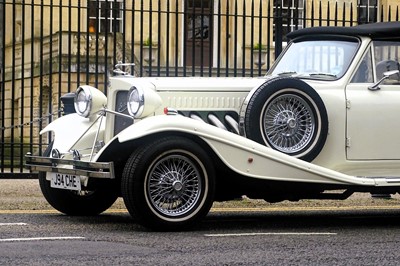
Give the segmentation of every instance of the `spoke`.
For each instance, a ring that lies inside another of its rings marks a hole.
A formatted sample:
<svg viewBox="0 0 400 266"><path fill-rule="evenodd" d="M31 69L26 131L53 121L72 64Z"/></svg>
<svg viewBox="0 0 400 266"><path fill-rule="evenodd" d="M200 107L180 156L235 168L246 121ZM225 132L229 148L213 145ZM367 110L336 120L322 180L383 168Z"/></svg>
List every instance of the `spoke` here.
<svg viewBox="0 0 400 266"><path fill-rule="evenodd" d="M180 215L189 211L193 208L199 198L201 185L200 181L200 177L197 166L186 157L179 155L169 155L162 159L155 165L148 183L149 197L155 208L164 214L173 216ZM176 182L180 182L182 187L179 189L174 188Z"/></svg>
<svg viewBox="0 0 400 266"><path fill-rule="evenodd" d="M312 139L314 128L314 124L313 111L307 102L297 95L288 94L279 96L270 102L264 114L264 129L266 137L271 146L278 150L285 152L292 153L300 151L306 147Z"/></svg>

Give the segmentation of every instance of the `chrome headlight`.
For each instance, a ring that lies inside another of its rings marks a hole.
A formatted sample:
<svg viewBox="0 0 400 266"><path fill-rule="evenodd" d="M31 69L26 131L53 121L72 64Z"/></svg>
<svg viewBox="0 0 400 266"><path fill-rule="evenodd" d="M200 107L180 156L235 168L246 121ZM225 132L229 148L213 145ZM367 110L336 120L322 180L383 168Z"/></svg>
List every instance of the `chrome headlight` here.
<svg viewBox="0 0 400 266"><path fill-rule="evenodd" d="M156 111L157 108L161 106L162 101L159 95L153 89L145 88L134 86L132 86L129 91L128 95L127 104L128 111L130 115L136 118L142 118L152 114Z"/></svg>
<svg viewBox="0 0 400 266"><path fill-rule="evenodd" d="M106 105L107 99L105 95L102 92L95 88L90 86L85 85L78 88L75 94L74 102L75 110L78 114L86 118L96 113L102 109Z"/></svg>
<svg viewBox="0 0 400 266"><path fill-rule="evenodd" d="M143 90L134 86L132 87L131 87L129 91L128 96L127 106L129 114L133 116L134 117L139 117L143 113L144 105L144 95Z"/></svg>

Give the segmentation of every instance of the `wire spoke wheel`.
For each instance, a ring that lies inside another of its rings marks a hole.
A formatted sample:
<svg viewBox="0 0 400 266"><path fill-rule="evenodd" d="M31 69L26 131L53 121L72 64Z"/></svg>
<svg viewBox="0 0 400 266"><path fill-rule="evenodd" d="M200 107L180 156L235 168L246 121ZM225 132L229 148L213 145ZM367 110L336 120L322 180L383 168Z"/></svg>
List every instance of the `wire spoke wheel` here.
<svg viewBox="0 0 400 266"><path fill-rule="evenodd" d="M215 169L209 153L197 142L184 137L176 136L167 136L153 141L135 149L128 160L123 171L121 190L125 204L129 212L141 225L157 231L169 231L182 230L191 226L204 217L212 206L215 189Z"/></svg>
<svg viewBox="0 0 400 266"><path fill-rule="evenodd" d="M264 113L262 121L263 125L262 126L266 140L272 147L287 154L296 153L307 147L313 138L315 127L315 121L313 111L309 104L302 98L293 94L286 94L277 97L267 104Z"/></svg>
<svg viewBox="0 0 400 266"><path fill-rule="evenodd" d="M161 213L170 216L180 216L190 211L195 206L199 199L202 186L201 175L196 165L188 158L184 156L171 154L158 161L152 168L149 173L146 186L149 200L154 207L156 209Z"/></svg>

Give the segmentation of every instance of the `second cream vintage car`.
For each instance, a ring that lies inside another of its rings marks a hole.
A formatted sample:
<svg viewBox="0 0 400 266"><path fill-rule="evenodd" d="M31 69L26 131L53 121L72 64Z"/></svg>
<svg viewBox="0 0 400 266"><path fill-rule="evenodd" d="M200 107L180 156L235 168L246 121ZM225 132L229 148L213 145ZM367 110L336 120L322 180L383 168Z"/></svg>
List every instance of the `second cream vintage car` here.
<svg viewBox="0 0 400 266"><path fill-rule="evenodd" d="M40 173L40 185L45 197L54 208L68 215L95 215L109 208L118 197L122 196L128 210L142 225L157 230L179 230L192 225L207 214L213 202L235 199L243 195L272 202L307 199L345 199L355 192L382 193L398 193L400 189L400 79L399 74L400 22L371 24L353 27L321 27L298 30L288 35L291 41L264 78L141 78L124 75L111 78L111 85L107 97L97 89L87 85L80 86L75 93L75 113L61 117L42 130L41 134L54 133L54 141L50 144L43 157L27 155L27 167Z"/></svg>

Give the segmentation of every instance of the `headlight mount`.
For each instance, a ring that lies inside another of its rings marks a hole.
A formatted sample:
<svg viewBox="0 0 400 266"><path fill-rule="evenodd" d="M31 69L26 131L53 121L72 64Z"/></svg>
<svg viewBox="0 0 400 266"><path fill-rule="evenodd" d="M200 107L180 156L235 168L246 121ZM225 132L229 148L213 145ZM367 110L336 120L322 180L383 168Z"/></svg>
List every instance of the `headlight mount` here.
<svg viewBox="0 0 400 266"><path fill-rule="evenodd" d="M87 85L79 86L75 93L74 101L74 105L76 113L86 118L91 116L97 113L106 106L107 100L106 96L102 92L95 88L91 86Z"/></svg>
<svg viewBox="0 0 400 266"><path fill-rule="evenodd" d="M127 105L128 110L129 114L135 118L142 118L150 115L154 115L157 109L161 106L162 102L161 98L155 90L149 88L138 86L132 86L128 92Z"/></svg>
<svg viewBox="0 0 400 266"><path fill-rule="evenodd" d="M133 116L134 117L139 117L142 115L144 108L145 101L144 97L144 93L142 89L134 86L132 86L129 91L128 95L127 106L129 114Z"/></svg>

